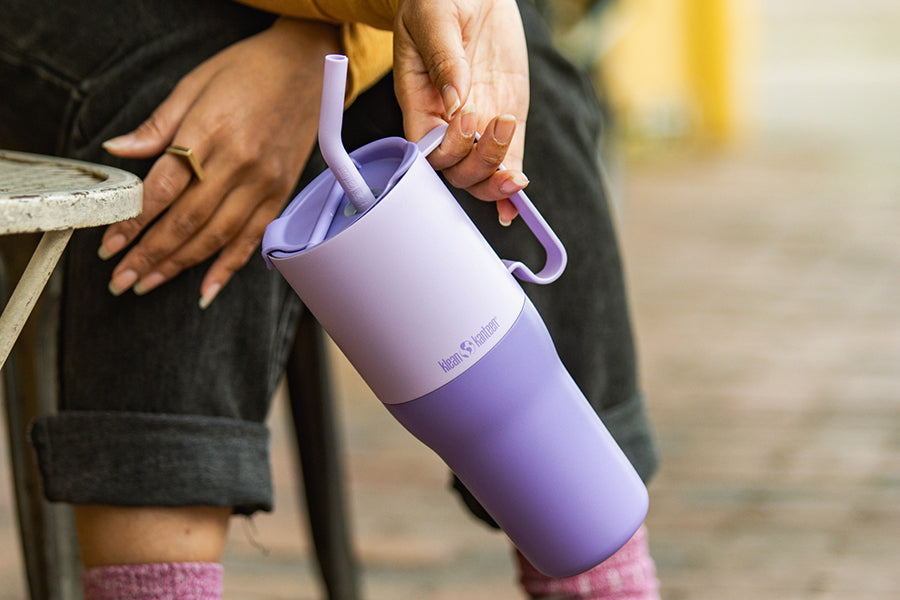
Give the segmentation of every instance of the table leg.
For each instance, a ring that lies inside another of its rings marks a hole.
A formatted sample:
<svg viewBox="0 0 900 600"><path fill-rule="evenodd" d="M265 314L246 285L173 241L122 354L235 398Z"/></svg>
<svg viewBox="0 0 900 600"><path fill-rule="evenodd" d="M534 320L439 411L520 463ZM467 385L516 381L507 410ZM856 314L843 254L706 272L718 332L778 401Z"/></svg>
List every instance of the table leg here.
<svg viewBox="0 0 900 600"><path fill-rule="evenodd" d="M65 248L74 230L46 231L42 237L6 306L0 316L0 369L4 365L9 353Z"/></svg>

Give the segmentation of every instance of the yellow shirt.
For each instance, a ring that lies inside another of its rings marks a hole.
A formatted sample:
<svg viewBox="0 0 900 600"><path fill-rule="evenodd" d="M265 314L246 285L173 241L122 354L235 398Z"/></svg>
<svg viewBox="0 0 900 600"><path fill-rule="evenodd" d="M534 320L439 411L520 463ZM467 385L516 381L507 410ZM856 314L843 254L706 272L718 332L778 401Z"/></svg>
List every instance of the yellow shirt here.
<svg viewBox="0 0 900 600"><path fill-rule="evenodd" d="M363 23L379 29L391 30L398 5L398 0L238 0L244 3L277 14L338 24L351 23Z"/></svg>
<svg viewBox="0 0 900 600"><path fill-rule="evenodd" d="M346 99L348 105L360 94L384 76L392 67L392 24L398 0L237 0L262 10L285 16L319 21L341 25L341 40L344 52L348 57L348 79Z"/></svg>

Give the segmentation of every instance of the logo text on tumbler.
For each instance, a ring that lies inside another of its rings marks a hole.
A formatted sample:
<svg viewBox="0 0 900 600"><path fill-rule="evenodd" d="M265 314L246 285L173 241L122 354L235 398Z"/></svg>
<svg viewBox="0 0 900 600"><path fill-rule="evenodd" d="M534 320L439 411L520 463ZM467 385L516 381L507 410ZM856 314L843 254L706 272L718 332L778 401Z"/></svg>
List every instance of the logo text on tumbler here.
<svg viewBox="0 0 900 600"><path fill-rule="evenodd" d="M465 360L470 358L476 353L477 349L483 345L500 329L497 317L494 317L477 332L459 344L459 350L449 356L438 361L438 365L442 368L445 373L449 372L461 364Z"/></svg>

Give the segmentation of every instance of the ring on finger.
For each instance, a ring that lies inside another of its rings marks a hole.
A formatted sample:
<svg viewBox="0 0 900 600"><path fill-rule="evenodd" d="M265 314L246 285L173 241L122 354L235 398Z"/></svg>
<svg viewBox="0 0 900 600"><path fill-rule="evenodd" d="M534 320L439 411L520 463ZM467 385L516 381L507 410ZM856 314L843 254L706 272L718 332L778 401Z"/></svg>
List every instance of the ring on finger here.
<svg viewBox="0 0 900 600"><path fill-rule="evenodd" d="M171 145L165 149L166 153L180 157L186 160L194 175L200 182L205 178L205 173L198 159L191 149L176 145Z"/></svg>

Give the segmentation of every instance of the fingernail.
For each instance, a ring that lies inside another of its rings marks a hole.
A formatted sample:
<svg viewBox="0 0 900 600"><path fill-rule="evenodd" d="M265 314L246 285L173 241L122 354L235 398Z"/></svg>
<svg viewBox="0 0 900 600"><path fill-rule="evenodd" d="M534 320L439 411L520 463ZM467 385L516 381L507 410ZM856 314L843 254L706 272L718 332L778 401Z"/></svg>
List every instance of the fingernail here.
<svg viewBox="0 0 900 600"><path fill-rule="evenodd" d="M460 107L461 103L458 92L454 86L447 84L442 90L441 95L448 118L452 118Z"/></svg>
<svg viewBox="0 0 900 600"><path fill-rule="evenodd" d="M113 138L102 143L102 147L108 151L115 152L127 149L134 145L134 141L133 136L129 135L124 135Z"/></svg>
<svg viewBox="0 0 900 600"><path fill-rule="evenodd" d="M516 124L516 118L512 115L502 115L497 118L493 132L493 138L496 143L504 145L509 143L515 130Z"/></svg>
<svg viewBox="0 0 900 600"><path fill-rule="evenodd" d="M152 273L142 278L139 282L135 284L133 290L136 295L143 295L147 293L162 284L166 279L162 273L156 272L152 272Z"/></svg>
<svg viewBox="0 0 900 600"><path fill-rule="evenodd" d="M528 185L529 181L522 173L517 173L500 184L500 190L505 194L513 194L523 189Z"/></svg>
<svg viewBox="0 0 900 600"><path fill-rule="evenodd" d="M511 221L504 220L503 216L499 216L498 221L499 219L499 224L504 227L508 227L511 226L512 221L510 220Z"/></svg>
<svg viewBox="0 0 900 600"><path fill-rule="evenodd" d="M103 242L98 250L98 255L102 260L106 260L119 252L127 244L127 240L123 234L115 234L107 240Z"/></svg>
<svg viewBox="0 0 900 600"><path fill-rule="evenodd" d="M460 126L462 135L466 137L473 137L476 131L477 121L476 108L471 104L467 104L462 110L460 114Z"/></svg>
<svg viewBox="0 0 900 600"><path fill-rule="evenodd" d="M205 310L210 305L217 295L221 289L222 285L217 283L209 286L206 291L201 297L199 301L199 306L201 310Z"/></svg>
<svg viewBox="0 0 900 600"><path fill-rule="evenodd" d="M119 296L132 286L138 280L138 272L129 269L122 272L115 276L110 282L108 287L110 292L115 296Z"/></svg>

